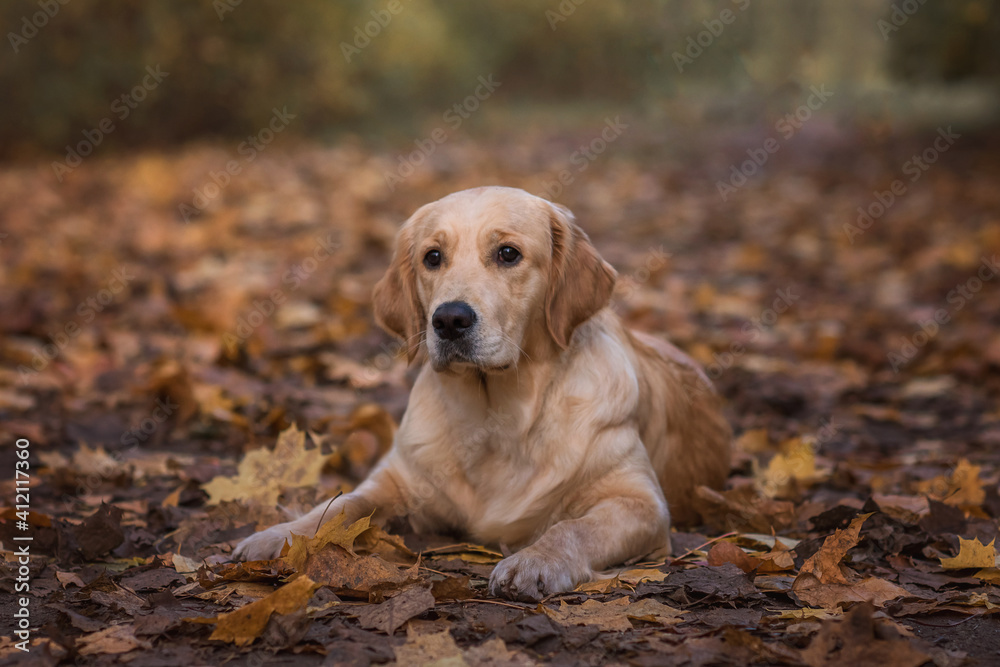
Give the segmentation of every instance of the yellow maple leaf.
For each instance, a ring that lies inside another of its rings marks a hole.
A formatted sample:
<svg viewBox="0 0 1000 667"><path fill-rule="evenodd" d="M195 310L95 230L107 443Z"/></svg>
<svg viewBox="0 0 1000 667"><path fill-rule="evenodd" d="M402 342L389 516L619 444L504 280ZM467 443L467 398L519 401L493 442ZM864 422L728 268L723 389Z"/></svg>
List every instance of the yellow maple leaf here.
<svg viewBox="0 0 1000 667"><path fill-rule="evenodd" d="M995 567L997 555L994 545L995 539L985 546L976 537L968 540L959 537L960 545L959 554L953 558L940 558L942 569L989 568Z"/></svg>
<svg viewBox="0 0 1000 667"><path fill-rule="evenodd" d="M301 571L309 556L315 554L329 544L335 544L352 553L354 543L357 537L371 528L370 517L364 517L349 525L345 525L346 511L341 511L340 514L326 521L322 525L314 537L293 534L291 543L287 552L283 557L288 564L297 571Z"/></svg>
<svg viewBox="0 0 1000 667"><path fill-rule="evenodd" d="M822 478L817 468L814 445L799 438L794 438L783 443L780 447L781 451L770 460L766 469L758 473L755 480L757 488L768 497L774 497L780 495L794 482L809 484L813 483Z"/></svg>
<svg viewBox="0 0 1000 667"><path fill-rule="evenodd" d="M944 499L945 503L962 508L973 508L981 506L986 497L983 481L979 477L981 467L973 465L966 459L961 459L952 473L951 478L952 492Z"/></svg>
<svg viewBox="0 0 1000 667"><path fill-rule="evenodd" d="M985 568L978 571L974 576L975 577L984 581L984 582L996 585L1000 584L1000 568L994 567L989 568Z"/></svg>
<svg viewBox="0 0 1000 667"><path fill-rule="evenodd" d="M208 619L216 623L216 627L209 639L235 643L238 647L251 644L264 630L272 613L288 614L305 608L313 594L321 585L315 582L308 577L302 576L280 588L269 595L232 612L221 614L214 619Z"/></svg>
<svg viewBox="0 0 1000 667"><path fill-rule="evenodd" d="M274 506L283 490L291 488L317 485L326 457L318 447L305 449L305 434L294 425L279 434L278 440L273 451L263 448L249 452L238 465L236 477L218 476L201 487L209 494L209 505L229 500L253 501L266 506Z"/></svg>
<svg viewBox="0 0 1000 667"><path fill-rule="evenodd" d="M979 475L982 467L971 464L967 459L961 459L949 476L937 476L937 477L917 483L916 488L921 493L950 505L968 510L979 508L985 500L984 482Z"/></svg>
<svg viewBox="0 0 1000 667"><path fill-rule="evenodd" d="M746 431L737 438L734 444L737 448L748 453L760 453L773 451L770 445L767 429L753 429Z"/></svg>

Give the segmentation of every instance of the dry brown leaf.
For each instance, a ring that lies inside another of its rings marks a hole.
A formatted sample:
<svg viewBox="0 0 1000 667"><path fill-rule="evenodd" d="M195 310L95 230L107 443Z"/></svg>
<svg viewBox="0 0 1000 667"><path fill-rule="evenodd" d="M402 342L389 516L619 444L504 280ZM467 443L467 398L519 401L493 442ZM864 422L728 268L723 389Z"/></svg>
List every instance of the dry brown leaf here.
<svg viewBox="0 0 1000 667"><path fill-rule="evenodd" d="M400 627L412 618L432 609L435 605L435 597L427 586L413 586L380 604L357 608L356 614L362 627L376 629L391 635Z"/></svg>
<svg viewBox="0 0 1000 667"><path fill-rule="evenodd" d="M775 500L759 495L750 486L721 492L702 485L695 490L695 507L709 526L722 531L734 531L758 533L769 533L773 530L780 531L793 525L795 521L795 506L792 502Z"/></svg>
<svg viewBox="0 0 1000 667"><path fill-rule="evenodd" d="M796 596L808 605L830 609L847 603L866 602L882 608L887 602L910 595L908 591L889 581L875 577L868 577L856 582L843 584L839 583L826 584L820 583L811 575L804 579L797 579L792 589Z"/></svg>
<svg viewBox="0 0 1000 667"><path fill-rule="evenodd" d="M801 659L810 667L843 667L867 665L890 665L894 667L918 667L929 661L929 656L912 646L907 638L899 636L888 636L876 630L871 607L866 605L858 605L841 619L824 623L807 648L801 654Z"/></svg>
<svg viewBox="0 0 1000 667"><path fill-rule="evenodd" d="M447 629L439 633L422 635L409 632L406 643L393 649L396 657L396 664L400 667L425 667L432 664L444 667L460 667L469 665L462 656L462 652Z"/></svg>
<svg viewBox="0 0 1000 667"><path fill-rule="evenodd" d="M795 566L794 559L792 552L781 540L775 539L771 551L766 553L754 555L761 561L756 571L760 574L773 574L793 570Z"/></svg>
<svg viewBox="0 0 1000 667"><path fill-rule="evenodd" d="M197 572L203 565L202 561L191 559L179 554L172 554L172 566L177 572L186 576L189 580L194 578Z"/></svg>
<svg viewBox="0 0 1000 667"><path fill-rule="evenodd" d="M959 537L960 549L958 556L940 559L942 569L990 568L996 567L997 555L994 545L995 539L985 546L976 537L968 540Z"/></svg>
<svg viewBox="0 0 1000 667"><path fill-rule="evenodd" d="M288 614L305 609L314 592L322 585L306 576L302 576L275 591L269 596L249 604L233 612L222 614L208 622L216 622L216 627L209 639L233 643L239 646L249 645L264 631L272 614ZM207 621L198 618L197 623Z"/></svg>
<svg viewBox="0 0 1000 667"><path fill-rule="evenodd" d="M847 584L848 582L841 571L840 564L848 550L857 545L862 525L871 514L857 516L846 529L838 530L832 535L827 537L819 550L805 561L801 569L796 583L804 577L810 576L815 578L821 584Z"/></svg>
<svg viewBox="0 0 1000 667"><path fill-rule="evenodd" d="M641 568L628 570L617 575L617 578L626 583L633 585L648 581L655 582L660 582L666 579L669 573L653 568Z"/></svg>
<svg viewBox="0 0 1000 667"><path fill-rule="evenodd" d="M359 534L355 542L354 551L376 554L391 562L411 565L418 555L407 547L401 537L388 533L378 525L371 525L369 529Z"/></svg>
<svg viewBox="0 0 1000 667"><path fill-rule="evenodd" d="M297 570L313 580L329 586L339 593L351 595L376 591L390 590L417 580L417 564L407 570L402 570L395 565L388 563L376 555L356 555L337 545L329 544L316 553L308 556L302 568Z"/></svg>
<svg viewBox="0 0 1000 667"><path fill-rule="evenodd" d="M319 448L305 449L306 434L293 426L281 432L273 451L263 448L249 452L238 465L236 477L217 477L201 487L210 495L209 504L216 504L228 500L240 500L246 502L255 502L267 506L274 505L283 491L290 488L317 486L326 457Z"/></svg>
<svg viewBox="0 0 1000 667"><path fill-rule="evenodd" d="M431 590L433 595L436 600L463 600L475 597L475 593L470 584L470 577L466 575L461 576L451 576L444 579L433 582Z"/></svg>
<svg viewBox="0 0 1000 667"><path fill-rule="evenodd" d="M665 625L675 624L684 621L682 617L687 611L674 608L649 598L644 598L628 605L625 612L627 618L652 622L658 622Z"/></svg>
<svg viewBox="0 0 1000 667"><path fill-rule="evenodd" d="M504 642L499 638L495 637L477 646L473 646L462 651L462 655L467 664L478 666L513 667L528 667L539 664L522 653L509 650ZM442 667L446 667L446 664L438 663Z"/></svg>
<svg viewBox="0 0 1000 667"><path fill-rule="evenodd" d="M586 600L580 605L568 605L565 601L561 601L558 610L543 605L541 609L557 623L564 626L581 625L594 626L601 630L614 631L631 630L632 626L627 617L626 611L630 604L627 596L608 602L602 602L591 599Z"/></svg>
<svg viewBox="0 0 1000 667"><path fill-rule="evenodd" d="M760 559L749 556L738 545L725 541L720 541L713 545L708 554L707 561L710 566L719 566L729 562L740 568L743 572L748 573L753 572L761 563Z"/></svg>
<svg viewBox="0 0 1000 667"><path fill-rule="evenodd" d="M579 584L573 591L577 592L595 594L606 594L618 589L622 589L626 587L618 577L609 577L607 578L597 579Z"/></svg>
<svg viewBox="0 0 1000 667"><path fill-rule="evenodd" d="M54 574L64 589L71 584L83 588L85 584L76 573L58 571Z"/></svg>
<svg viewBox="0 0 1000 667"><path fill-rule="evenodd" d="M785 610L775 616L767 617L782 620L825 620L842 617L843 613L843 609L838 608L827 609L823 608L812 608L806 607L798 609Z"/></svg>
<svg viewBox="0 0 1000 667"><path fill-rule="evenodd" d="M134 624L123 624L111 626L97 632L81 637L77 640L77 649L81 655L122 654L139 648L146 649L151 649L153 645L148 642L137 638L134 633Z"/></svg>

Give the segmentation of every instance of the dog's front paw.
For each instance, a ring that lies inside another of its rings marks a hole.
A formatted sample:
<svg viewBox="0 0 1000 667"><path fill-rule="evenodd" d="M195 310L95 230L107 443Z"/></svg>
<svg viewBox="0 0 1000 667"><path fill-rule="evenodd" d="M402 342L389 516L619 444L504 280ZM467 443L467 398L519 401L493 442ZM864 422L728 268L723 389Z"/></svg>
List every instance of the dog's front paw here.
<svg viewBox="0 0 1000 667"><path fill-rule="evenodd" d="M500 561L491 575L489 588L491 594L524 601L537 601L546 596L572 590L579 583L589 580L591 573L588 567L571 565L564 559L532 547L528 547Z"/></svg>
<svg viewBox="0 0 1000 667"><path fill-rule="evenodd" d="M292 531L289 523L282 523L251 535L240 542L233 553L233 560L244 561L267 560L279 557L286 540L291 544L292 536Z"/></svg>

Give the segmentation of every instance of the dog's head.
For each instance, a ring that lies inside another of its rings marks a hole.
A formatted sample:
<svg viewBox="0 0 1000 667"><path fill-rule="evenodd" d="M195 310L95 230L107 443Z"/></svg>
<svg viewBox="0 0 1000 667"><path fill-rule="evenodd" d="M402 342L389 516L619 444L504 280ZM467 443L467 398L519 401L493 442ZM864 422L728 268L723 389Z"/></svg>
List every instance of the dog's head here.
<svg viewBox="0 0 1000 667"><path fill-rule="evenodd" d="M419 209L400 229L392 264L374 289L375 318L383 328L403 339L411 362L425 343L434 370L473 368L486 373L500 372L515 367L527 349L567 348L575 328L606 305L613 291L616 273L599 255L567 209L515 188L491 187L460 191Z"/></svg>

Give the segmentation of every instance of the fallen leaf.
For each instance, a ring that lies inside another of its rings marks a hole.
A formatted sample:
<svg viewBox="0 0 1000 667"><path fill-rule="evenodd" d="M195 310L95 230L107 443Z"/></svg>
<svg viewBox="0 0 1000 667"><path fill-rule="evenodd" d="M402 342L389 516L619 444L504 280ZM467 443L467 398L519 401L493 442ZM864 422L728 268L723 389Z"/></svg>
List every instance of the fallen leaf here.
<svg viewBox="0 0 1000 667"><path fill-rule="evenodd" d="M421 635L409 632L406 644L394 648L396 662L399 667L425 667L433 664L442 667L459 667L469 665L462 656L462 652L447 629L438 633Z"/></svg>
<svg viewBox="0 0 1000 667"><path fill-rule="evenodd" d="M941 476L917 483L917 490L924 494L949 505L967 510L972 510L981 507L986 498L984 483L980 477L981 467L972 464L965 458L959 460L952 472L947 477Z"/></svg>
<svg viewBox="0 0 1000 667"><path fill-rule="evenodd" d="M77 574L68 572L57 571L55 574L57 579L65 589L68 585L72 584L81 588L85 586L84 582L80 578Z"/></svg>
<svg viewBox="0 0 1000 667"><path fill-rule="evenodd" d="M462 600L474 598L476 594L470 585L470 576L450 576L442 580L434 581L432 585L431 592L436 600Z"/></svg>
<svg viewBox="0 0 1000 667"><path fill-rule="evenodd" d="M627 617L633 619L659 623L667 625L683 622L682 616L689 612L674 608L650 598L644 598L628 605L625 611Z"/></svg>
<svg viewBox="0 0 1000 667"><path fill-rule="evenodd" d="M189 580L194 578L198 570L202 567L203 563L193 559L188 558L180 554L176 553L172 555L172 565L177 572L186 576Z"/></svg>
<svg viewBox="0 0 1000 667"><path fill-rule="evenodd" d="M647 568L645 569L634 569L628 570L617 575L617 578L621 581L632 585L636 585L643 582L659 582L665 580L669 573L653 568Z"/></svg>
<svg viewBox="0 0 1000 667"><path fill-rule="evenodd" d="M808 605L825 608L834 608L848 603L867 602L877 607L884 607L886 603L910 595L907 590L889 581L875 577L868 577L856 582L842 584L838 583L826 584L818 583L815 578L797 579L792 590L798 598Z"/></svg>
<svg viewBox="0 0 1000 667"><path fill-rule="evenodd" d="M412 618L421 614L433 608L435 604L435 598L430 589L424 586L412 586L393 597L379 604L357 609L356 614L362 627L376 629L391 635L400 627Z"/></svg>
<svg viewBox="0 0 1000 667"><path fill-rule="evenodd" d="M123 510L113 506L102 504L98 510L84 520L83 524L77 526L74 532L81 552L85 559L92 560L109 552L123 543L125 538L121 525Z"/></svg>
<svg viewBox="0 0 1000 667"><path fill-rule="evenodd" d="M929 660L930 656L912 646L908 640L901 637L887 638L879 635L876 630L871 606L862 604L857 606L844 616L842 620L828 621L821 626L820 630L801 654L802 660L810 667L847 667L865 665L884 665L894 667L919 667Z"/></svg>
<svg viewBox="0 0 1000 667"><path fill-rule="evenodd" d="M264 631L272 614L288 614L305 608L313 594L321 585L306 576L302 576L283 586L268 596L232 612L222 614L213 619L186 619L198 622L213 622L217 625L209 639L233 643L239 646L249 645Z"/></svg>
<svg viewBox="0 0 1000 667"><path fill-rule="evenodd" d="M826 584L832 583L843 584L849 583L840 570L840 564L848 550L857 545L862 525L871 514L865 514L859 516L852 521L848 528L836 531L833 535L827 537L819 550L805 561L799 572L797 582L804 577L809 576L814 577L819 583Z"/></svg>
<svg viewBox="0 0 1000 667"><path fill-rule="evenodd" d="M807 607L799 609L784 610L775 616L767 617L782 620L824 620L838 618L843 615L843 610L839 608L833 608L829 609L821 608L812 608Z"/></svg>
<svg viewBox="0 0 1000 667"><path fill-rule="evenodd" d="M781 444L780 452L771 458L766 469L757 475L755 483L759 491L768 498L786 495L792 483L811 484L821 480L823 476L817 468L816 464L815 445L800 438L794 438Z"/></svg>
<svg viewBox="0 0 1000 667"><path fill-rule="evenodd" d="M293 534L291 543L286 554L282 557L294 570L301 570L309 556L317 553L328 545L336 545L353 554L353 548L355 539L370 528L370 517L363 517L349 525L344 525L346 517L346 511L342 511L338 516L332 518L324 523L314 537L302 536Z"/></svg>
<svg viewBox="0 0 1000 667"><path fill-rule="evenodd" d="M263 448L247 453L238 465L236 477L216 477L201 488L209 494L209 503L214 504L229 500L253 501L271 507L286 489L292 488L317 486L326 457L318 447L305 449L306 434L293 426L280 433L273 451Z"/></svg>
<svg viewBox="0 0 1000 667"><path fill-rule="evenodd" d="M1000 585L1000 568L993 567L979 570L974 576L974 577L994 585Z"/></svg>
<svg viewBox="0 0 1000 667"><path fill-rule="evenodd" d="M708 525L718 530L763 533L782 531L795 523L795 506L792 502L775 500L756 493L752 487L747 487L720 492L705 486L700 486L695 491L695 507Z"/></svg>
<svg viewBox="0 0 1000 667"><path fill-rule="evenodd" d="M608 602L601 602L590 598L579 605L570 605L561 600L559 609L554 609L543 605L541 609L557 623L564 626L579 625L595 626L601 630L616 631L631 630L632 626L626 614L626 610L630 604L628 597L624 597Z"/></svg>
<svg viewBox="0 0 1000 667"><path fill-rule="evenodd" d="M362 555L353 554L339 545L329 544L316 553L309 555L303 565L298 571L313 580L330 587L340 594L354 595L381 590L391 590L416 580L416 565L408 570L401 570L398 566L391 564L374 554Z"/></svg>
<svg viewBox="0 0 1000 667"><path fill-rule="evenodd" d="M748 573L753 572L761 563L760 559L754 558L749 556L738 546L730 542L724 541L719 541L713 545L708 554L707 561L710 566L719 566L725 563L731 563L740 568L743 572Z"/></svg>
<svg viewBox="0 0 1000 667"><path fill-rule="evenodd" d="M958 556L940 559L942 569L989 568L996 567L997 555L994 545L995 539L985 546L976 538L966 539L959 537L960 549Z"/></svg>
<svg viewBox="0 0 1000 667"><path fill-rule="evenodd" d="M92 634L81 637L77 640L77 650L82 655L95 655L108 654L115 655L127 653L133 650L141 648L147 650L152 648L152 644L146 641L138 639L134 633L134 626L130 624L123 624L108 627Z"/></svg>
<svg viewBox="0 0 1000 667"><path fill-rule="evenodd" d="M767 429L750 429L741 434L736 440L734 445L743 451L753 454L773 451L771 447Z"/></svg>

